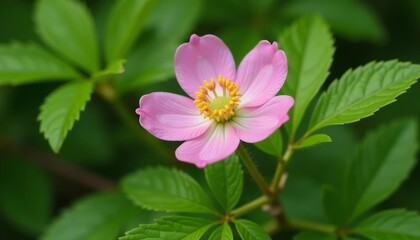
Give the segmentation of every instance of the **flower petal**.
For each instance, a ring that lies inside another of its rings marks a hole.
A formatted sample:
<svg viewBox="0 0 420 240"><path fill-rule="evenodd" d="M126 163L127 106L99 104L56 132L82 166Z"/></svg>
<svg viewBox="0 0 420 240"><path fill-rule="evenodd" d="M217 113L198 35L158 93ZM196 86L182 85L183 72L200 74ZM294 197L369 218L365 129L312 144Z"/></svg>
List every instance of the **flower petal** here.
<svg viewBox="0 0 420 240"><path fill-rule="evenodd" d="M226 158L234 152L238 146L240 141L233 128L230 124L213 124L213 126L209 128L207 132L196 139L188 140L178 147L175 153L177 158L181 161L195 164L197 167L202 168L208 164L216 162Z"/></svg>
<svg viewBox="0 0 420 240"><path fill-rule="evenodd" d="M181 141L195 138L201 135L209 128L211 121L202 117L192 100L183 96L175 94L162 92L155 92L153 93L142 96L140 100L140 106L135 112L140 116L140 124L149 132L160 139L172 141Z"/></svg>
<svg viewBox="0 0 420 240"><path fill-rule="evenodd" d="M240 87L240 91L238 91L244 95L241 98L241 107L254 107L262 105L278 93L286 78L287 74L287 59L284 52L278 49L277 43L270 44L268 41L260 41L245 57L240 64L237 75L236 82Z"/></svg>
<svg viewBox="0 0 420 240"><path fill-rule="evenodd" d="M213 35L206 35L202 37L193 34L190 39L190 42L182 44L176 51L175 56L175 71L176 77L180 85L183 89L190 97L194 98L196 97L195 92L200 91L199 86L203 85L204 80L210 81L210 77L217 79L219 75L233 80L236 74L235 63L231 52L221 39Z"/></svg>
<svg viewBox="0 0 420 240"><path fill-rule="evenodd" d="M293 106L294 102L293 98L289 96L283 95L281 96L276 96L263 105L258 107L248 108L241 108L236 111L237 115L232 120L232 125L235 129L236 133L242 141L250 143L258 142L263 140L273 133L278 128L289 119L288 114L289 109Z"/></svg>

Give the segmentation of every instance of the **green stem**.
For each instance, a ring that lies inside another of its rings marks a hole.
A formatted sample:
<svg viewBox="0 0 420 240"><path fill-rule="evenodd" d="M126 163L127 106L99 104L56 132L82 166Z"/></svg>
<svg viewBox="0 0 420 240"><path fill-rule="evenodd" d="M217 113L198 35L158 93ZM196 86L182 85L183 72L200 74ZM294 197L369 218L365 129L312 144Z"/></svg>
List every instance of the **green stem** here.
<svg viewBox="0 0 420 240"><path fill-rule="evenodd" d="M285 168L287 164L293 153L293 145L291 145L289 144L286 151L282 157L281 155L278 159L278 163L276 169L271 185L271 191L275 193L278 193L280 190L279 185L282 177L284 173Z"/></svg>
<svg viewBox="0 0 420 240"><path fill-rule="evenodd" d="M116 94L113 88L105 82L99 86L98 91L101 96L108 102L123 122L129 126L139 139L140 141L146 145L155 153L159 155L159 157L166 161L171 161L174 159L165 146L161 143L156 140L151 138L151 136L144 131L136 120L135 116L134 111L129 111L124 103L120 99Z"/></svg>
<svg viewBox="0 0 420 240"><path fill-rule="evenodd" d="M244 164L257 184L261 190L267 197L271 197L272 193L268 185L255 165L251 159L248 153L244 147L242 143L238 146L237 152L238 154L241 158Z"/></svg>
<svg viewBox="0 0 420 240"><path fill-rule="evenodd" d="M305 134L298 139L298 142L297 140L295 144L293 145L298 146L306 139L306 138L310 136L310 132L306 132Z"/></svg>
<svg viewBox="0 0 420 240"><path fill-rule="evenodd" d="M233 216L237 217L253 210L269 202L271 200L265 195L262 196L235 209L230 212Z"/></svg>
<svg viewBox="0 0 420 240"><path fill-rule="evenodd" d="M335 234L336 230L335 226L327 224L317 223L299 219L288 219L287 222L289 227L293 229L302 230L309 230L331 234Z"/></svg>

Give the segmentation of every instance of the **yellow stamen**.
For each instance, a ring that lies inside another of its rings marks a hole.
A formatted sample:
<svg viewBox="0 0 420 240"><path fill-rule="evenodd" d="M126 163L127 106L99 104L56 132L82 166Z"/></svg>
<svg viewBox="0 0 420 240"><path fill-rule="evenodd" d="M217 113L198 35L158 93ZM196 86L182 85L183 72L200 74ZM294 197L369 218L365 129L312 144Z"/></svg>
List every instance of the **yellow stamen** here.
<svg viewBox="0 0 420 240"><path fill-rule="evenodd" d="M218 122L225 122L230 120L235 114L235 108L239 105L240 99L239 87L233 82L229 79L223 77L219 75L216 82L215 78L210 78L210 81L204 80L203 85L199 87L201 90L196 92L196 98L194 102L202 115L206 118L212 119ZM222 96L217 95L217 91L220 91L220 88L223 94ZM217 83L221 87L217 88ZM210 96L210 92L212 93Z"/></svg>

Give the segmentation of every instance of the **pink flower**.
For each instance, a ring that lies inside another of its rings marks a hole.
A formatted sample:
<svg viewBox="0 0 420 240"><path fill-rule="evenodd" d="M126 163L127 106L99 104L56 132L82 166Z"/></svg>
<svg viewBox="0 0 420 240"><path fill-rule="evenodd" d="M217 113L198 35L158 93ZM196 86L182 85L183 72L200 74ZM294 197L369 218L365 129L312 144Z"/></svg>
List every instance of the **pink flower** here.
<svg viewBox="0 0 420 240"><path fill-rule="evenodd" d="M175 152L176 156L180 161L192 163L201 168L209 164L222 160L234 152L241 140L248 143L254 143L265 139L284 123L288 120L288 112L294 103L293 97L287 96L276 96L287 76L287 59L283 51L279 50L276 41L272 45L267 41L260 41L245 57L240 64L237 73L232 55L226 45L217 37L213 35L207 35L200 37L194 34L190 39L189 43L185 43L178 47L175 56L175 69L176 77L180 85L189 97L163 92L155 92L142 96L140 100L140 107L135 111L140 117L140 123L145 129L158 138L170 141L184 141Z"/></svg>

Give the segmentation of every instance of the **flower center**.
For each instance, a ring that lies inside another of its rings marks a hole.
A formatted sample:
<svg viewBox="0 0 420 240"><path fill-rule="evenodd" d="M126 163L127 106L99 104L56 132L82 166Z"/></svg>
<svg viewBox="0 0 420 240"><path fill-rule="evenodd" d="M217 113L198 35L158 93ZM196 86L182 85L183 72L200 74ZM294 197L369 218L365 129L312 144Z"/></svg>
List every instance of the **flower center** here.
<svg viewBox="0 0 420 240"><path fill-rule="evenodd" d="M212 77L210 82L204 80L204 85L200 87L200 91L196 92L196 98L194 102L202 115L206 118L213 119L218 122L225 122L232 118L235 114L235 110L238 105L241 94L239 92L238 94L239 88L234 82L219 75L217 82Z"/></svg>

